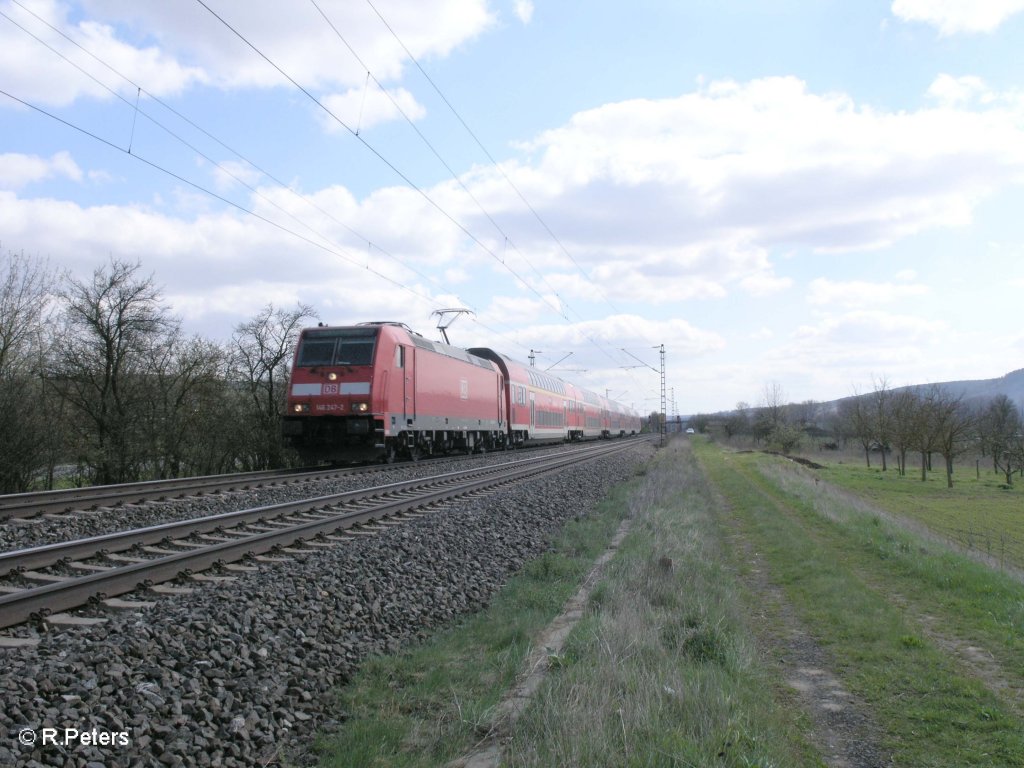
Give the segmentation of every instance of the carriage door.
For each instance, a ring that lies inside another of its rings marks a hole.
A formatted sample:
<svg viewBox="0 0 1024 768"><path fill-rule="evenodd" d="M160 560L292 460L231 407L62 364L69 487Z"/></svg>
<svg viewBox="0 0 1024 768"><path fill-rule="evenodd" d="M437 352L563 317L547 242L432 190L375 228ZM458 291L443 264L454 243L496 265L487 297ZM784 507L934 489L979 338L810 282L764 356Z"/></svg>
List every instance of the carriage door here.
<svg viewBox="0 0 1024 768"><path fill-rule="evenodd" d="M396 345L396 368L402 369L402 397L403 425L409 426L415 418L416 410L415 354L415 348L402 345Z"/></svg>
<svg viewBox="0 0 1024 768"><path fill-rule="evenodd" d="M535 402L535 394L531 391L529 395L530 426L532 435L534 431L536 423Z"/></svg>

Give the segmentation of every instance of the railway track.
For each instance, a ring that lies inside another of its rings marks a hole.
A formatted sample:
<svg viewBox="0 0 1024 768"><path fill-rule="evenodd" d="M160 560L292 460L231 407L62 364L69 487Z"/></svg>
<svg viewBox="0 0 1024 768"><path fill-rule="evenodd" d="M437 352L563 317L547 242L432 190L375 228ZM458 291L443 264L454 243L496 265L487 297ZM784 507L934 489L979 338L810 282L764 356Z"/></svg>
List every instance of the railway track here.
<svg viewBox="0 0 1024 768"><path fill-rule="evenodd" d="M58 516L104 507L109 508L155 500L160 501L270 486L282 486L352 475L376 473L396 469L396 464L384 464L274 470L145 481L131 483L13 494L0 494L0 523L11 520L27 520ZM452 456L437 456L418 460L415 464L421 466L457 458Z"/></svg>
<svg viewBox="0 0 1024 768"><path fill-rule="evenodd" d="M339 468L276 470L137 482L133 483L4 495L0 495L0 521L11 519L24 519L45 515L61 514L104 506L111 507L151 500L163 500L201 494L254 488L267 485L287 484L318 480L368 470L367 466L355 468Z"/></svg>
<svg viewBox="0 0 1024 768"><path fill-rule="evenodd" d="M338 534L351 528L386 518L401 520L400 515L447 500L565 468L584 460L604 456L632 446L632 441L614 442L577 450L325 496L180 521L0 554L0 574L7 574L8 584L0 587L0 629L87 604L91 601L105 600L220 565L282 551L290 555L335 545L343 539Z"/></svg>

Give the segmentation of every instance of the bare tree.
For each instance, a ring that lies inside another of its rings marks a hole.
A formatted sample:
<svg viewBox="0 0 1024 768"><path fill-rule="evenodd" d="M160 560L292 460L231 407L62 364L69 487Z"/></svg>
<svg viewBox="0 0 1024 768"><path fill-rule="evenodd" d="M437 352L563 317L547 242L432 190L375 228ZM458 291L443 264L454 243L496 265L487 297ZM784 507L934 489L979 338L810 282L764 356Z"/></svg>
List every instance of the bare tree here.
<svg viewBox="0 0 1024 768"><path fill-rule="evenodd" d="M288 311L267 305L253 319L237 325L232 341L231 356L232 366L245 391L248 417L248 462L253 470L281 466L285 463L280 425L285 399L289 368L294 348L303 325L317 316L311 306L300 304Z"/></svg>
<svg viewBox="0 0 1024 768"><path fill-rule="evenodd" d="M918 419L917 411L920 406L920 401L915 391L911 389L901 389L893 393L890 403L890 415L889 426L891 433L891 439L897 460L898 472L902 477L906 475L907 461L907 453L914 445Z"/></svg>
<svg viewBox="0 0 1024 768"><path fill-rule="evenodd" d="M874 380L874 386L869 405L870 412L868 416L873 436L879 447L881 455L882 472L887 471L887 452L891 440L892 422L891 402L893 395L884 376Z"/></svg>
<svg viewBox="0 0 1024 768"><path fill-rule="evenodd" d="M965 451L970 443L976 421L975 414L963 403L963 395L954 395L943 389L935 388L931 408L933 415L937 449L944 459L947 487L953 488L953 464L956 457Z"/></svg>
<svg viewBox="0 0 1024 768"><path fill-rule="evenodd" d="M1013 474L1018 471L1024 471L1024 437L1022 433L1024 426L1020 411L1007 395L1001 394L993 398L980 416L978 427L980 437L992 455L994 470L1003 474L1007 485L1012 485Z"/></svg>
<svg viewBox="0 0 1024 768"><path fill-rule="evenodd" d="M186 340L177 332L166 337L154 349L148 382L152 393L147 399L148 431L156 447L151 474L159 478L225 471L224 460L211 459L209 451L213 445L223 444L224 433L231 430L222 425L224 402L231 398L227 389L226 352L214 343L197 337ZM224 454L214 448L214 453Z"/></svg>
<svg viewBox="0 0 1024 768"><path fill-rule="evenodd" d="M22 492L29 489L37 473L44 467L53 432L47 425L45 395L41 376L43 356L46 348L45 323L50 298L49 287L52 281L49 269L44 261L17 254L9 254L0 258L0 436L0 492Z"/></svg>
<svg viewBox="0 0 1024 768"><path fill-rule="evenodd" d="M785 392L779 382L773 381L765 384L764 389L762 410L767 421L773 429L787 421L787 408Z"/></svg>
<svg viewBox="0 0 1024 768"><path fill-rule="evenodd" d="M62 306L59 344L55 350L56 374L63 395L74 411L80 458L89 467L95 483L113 483L137 479L150 454L144 419L149 366L167 335L175 331L177 324L161 301L161 294L151 278L138 277L140 265L112 259L109 264L94 271L91 280L68 279L67 286L61 293Z"/></svg>
<svg viewBox="0 0 1024 768"><path fill-rule="evenodd" d="M723 422L723 428L728 439L735 435L740 434L744 434L750 431L749 405L743 401L737 403L735 410L728 414Z"/></svg>
<svg viewBox="0 0 1024 768"><path fill-rule="evenodd" d="M918 399L912 431L912 446L921 454L921 480L927 480L927 471L932 469L931 455L937 451L944 458L948 486L952 488L953 459L965 449L972 432L974 420L973 415L963 406L962 395L956 397L936 384L917 391Z"/></svg>
<svg viewBox="0 0 1024 768"><path fill-rule="evenodd" d="M814 400L806 400L796 404L790 405L789 408L792 417L800 429L812 429L818 426L818 423L821 412L821 404Z"/></svg>
<svg viewBox="0 0 1024 768"><path fill-rule="evenodd" d="M841 401L839 405L839 415L845 430L859 441L863 448L867 467L871 468L871 449L875 442L874 428L871 410L866 396L861 395L855 390L854 396Z"/></svg>

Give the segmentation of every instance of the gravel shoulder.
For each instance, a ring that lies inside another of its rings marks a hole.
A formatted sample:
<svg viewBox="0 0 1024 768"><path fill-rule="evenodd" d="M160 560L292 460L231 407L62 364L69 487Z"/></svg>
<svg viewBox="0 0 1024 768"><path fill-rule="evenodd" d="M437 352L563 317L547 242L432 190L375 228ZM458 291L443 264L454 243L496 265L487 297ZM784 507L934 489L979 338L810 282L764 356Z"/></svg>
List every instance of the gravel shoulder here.
<svg viewBox="0 0 1024 768"><path fill-rule="evenodd" d="M316 731L342 715L332 710L331 694L369 654L388 653L421 639L461 614L481 608L522 564L545 550L552 534L566 521L586 514L611 486L631 476L644 454L640 446L621 456L577 464L571 473L546 476L491 495L454 504L373 536L355 538L332 549L238 575L235 580L201 588L191 595L161 599L149 610L112 614L104 625L47 632L35 648L1 649L0 724L8 738L0 744L0 764L16 766L62 765L87 766L239 766L307 763L304 749ZM68 729L126 739L128 744L42 743L43 728ZM36 744L27 744L22 734L25 728L37 735Z"/></svg>

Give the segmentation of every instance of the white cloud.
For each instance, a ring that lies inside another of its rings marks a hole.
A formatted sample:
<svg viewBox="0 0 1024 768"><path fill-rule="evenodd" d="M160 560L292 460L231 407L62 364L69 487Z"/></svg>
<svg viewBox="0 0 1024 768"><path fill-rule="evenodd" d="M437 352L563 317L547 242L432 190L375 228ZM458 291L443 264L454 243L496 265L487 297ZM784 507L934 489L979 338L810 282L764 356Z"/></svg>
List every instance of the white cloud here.
<svg viewBox="0 0 1024 768"><path fill-rule="evenodd" d="M536 346L546 344L550 347L584 349L596 341L605 346L630 349L642 359L649 359L652 365L657 366L658 352L654 348L668 341L676 354L696 355L720 349L725 346L724 339L717 333L700 329L681 319L656 320L634 314L618 314L601 319L568 324L530 326L519 330L520 336ZM630 360L625 354L622 360Z"/></svg>
<svg viewBox="0 0 1024 768"><path fill-rule="evenodd" d="M936 355L942 347L936 342L948 333L949 325L944 321L916 315L858 309L839 314L826 314L815 325L802 324L794 331L792 343L773 350L769 358L798 370L811 370L822 367L880 370L896 373L924 364L930 355Z"/></svg>
<svg viewBox="0 0 1024 768"><path fill-rule="evenodd" d="M551 311L550 307L540 299L517 296L498 295L492 297L488 305L480 314L479 318L480 322L486 325L516 325L535 322L537 318L543 316Z"/></svg>
<svg viewBox="0 0 1024 768"><path fill-rule="evenodd" d="M470 273L466 270L460 267L455 267L444 270L443 279L445 284L452 285L460 284L468 282L471 277Z"/></svg>
<svg viewBox="0 0 1024 768"><path fill-rule="evenodd" d="M410 92L402 88L392 89L385 92L371 82L362 89L351 89L341 94L334 94L319 99L333 114L354 132L362 132L380 123L398 118L403 114L413 121L421 119L426 113L425 109ZM330 116L324 115L323 120L325 128L330 131L342 131L346 129Z"/></svg>
<svg viewBox="0 0 1024 768"><path fill-rule="evenodd" d="M83 96L104 99L112 98L111 91L134 101L136 90L125 78L129 78L157 96L175 94L192 85L208 79L201 68L182 64L154 45L135 46L118 38L116 30L109 25L90 20L74 22L69 19L73 6L53 0L37 0L31 3L22 3L28 10L10 3L5 5L5 13L22 28L6 22L0 26L0 76L9 92L38 104L64 106ZM50 27L57 28L78 44L74 44Z"/></svg>
<svg viewBox="0 0 1024 768"><path fill-rule="evenodd" d="M885 375L891 382L908 383L925 381L937 374L937 360L944 364L952 347L956 344L955 334L945 321L904 313L894 313L873 309L859 309L837 313L826 313L814 323L801 323L792 334L789 342L768 347L760 357L752 361L752 370L771 371L773 377L786 381L788 398L797 402L807 399L830 399L850 394L851 387L868 380L870 372Z"/></svg>
<svg viewBox="0 0 1024 768"><path fill-rule="evenodd" d="M792 279L785 277L777 277L769 273L747 276L740 281L742 287L749 295L760 297L771 295L788 289L793 283Z"/></svg>
<svg viewBox="0 0 1024 768"><path fill-rule="evenodd" d="M56 177L64 177L76 181L81 181L83 175L81 170L69 153L60 151L49 158L42 158L38 156L13 153L0 154L0 186L10 189L20 189L28 184Z"/></svg>
<svg viewBox="0 0 1024 768"><path fill-rule="evenodd" d="M502 166L610 301L641 301L655 305L687 300L723 298L738 290L754 297L789 290L793 279L775 272L773 252L808 247L822 254L887 246L922 231L970 224L975 206L990 194L1024 179L1024 122L1012 99L993 98L982 111L953 103L938 108L891 113L860 105L844 94L814 94L796 78L769 78L746 83L716 82L674 99L624 101L583 112L521 147L526 159ZM515 233L536 232L536 239L518 233L517 248L545 267L547 284L571 303L594 298L595 288L522 212L522 205L492 168L479 168L463 177L477 199ZM491 226L452 184L445 184L446 206L476 232ZM911 296L921 288L905 286L865 293L864 301L877 302L885 295ZM514 266L523 275L530 275L527 265ZM913 282L906 274L896 282Z"/></svg>
<svg viewBox="0 0 1024 768"><path fill-rule="evenodd" d="M277 0L253 0L241 6L229 4L216 9L223 19L304 87L316 89L360 86L368 69L382 82L400 77L408 56L368 4L336 0L319 0L327 21L312 4L293 5L285 13ZM139 3L134 0L87 0L87 7L99 19L126 29L126 33L156 38L163 48L177 57L198 62L220 87L290 87L283 77L218 20L196 3ZM440 0L426 4L415 0L393 0L375 5L411 53L418 58L448 55L454 47L474 37L494 23L485 0ZM359 63L344 43L350 44L363 62ZM343 43L335 29L345 38Z"/></svg>
<svg viewBox="0 0 1024 768"><path fill-rule="evenodd" d="M534 3L530 0L515 0L514 5L514 12L516 16L523 24L527 24L531 21L534 10Z"/></svg>
<svg viewBox="0 0 1024 768"><path fill-rule="evenodd" d="M905 298L927 294L929 288L922 284L898 284L887 282L849 281L835 281L820 277L811 282L807 298L808 303L816 305L855 307L893 303Z"/></svg>
<svg viewBox="0 0 1024 768"><path fill-rule="evenodd" d="M974 76L954 77L944 73L938 76L928 89L927 94L943 107L956 108L969 106L976 101L986 101L991 100L991 92L982 79Z"/></svg>
<svg viewBox="0 0 1024 768"><path fill-rule="evenodd" d="M1024 176L1024 132L1007 103L978 112L955 107L891 113L858 106L846 95L809 93L803 83L789 77L741 83L716 82L674 99L629 101L583 112L531 143L531 156L503 167L597 286L593 286L536 225L493 167L476 168L463 177L475 195L516 239L516 247L506 249L472 201L450 180L425 190L448 211L491 245L494 253L563 311L586 302L621 304L636 300L652 307L739 294L760 297L792 289L792 277L776 273L772 252L806 246L821 252L891 243L916 232L969 222L977 201ZM280 254L310 254L311 247L250 218L212 214L209 199L189 208L190 191L183 190L177 219L134 206L91 208L12 198L10 214L20 227L6 230L5 242L25 241L45 252L66 252L71 244L89 244L83 251L100 255L145 251L163 259L175 252L203 253L194 269L206 279L230 284L239 274L217 264L252 258L273 274L299 270L293 280L322 296L322 272L364 270L360 284L380 279L364 273L371 263L391 278L436 293L450 290L456 278L467 296L481 296L474 281L495 275L512 287L516 279L411 188L384 187L359 200L342 186L304 193L311 206L289 190L264 188L252 204L259 214L343 252L342 257L316 252L298 259ZM813 283L809 301L818 306L857 301L861 307L916 295L922 291L911 272L886 283ZM49 161L33 160L25 171L8 170L10 187L73 167L56 156ZM553 311L528 289L517 288L510 305ZM230 164L250 184L258 180L253 170ZM542 282L520 255L545 274ZM280 208L300 219L309 229L284 216ZM188 274L188 262L175 272Z"/></svg>
<svg viewBox="0 0 1024 768"><path fill-rule="evenodd" d="M915 21L930 24L938 28L941 34L946 35L961 33L993 32L997 28L1007 19L1024 9L1024 0L893 0L891 8L893 14L904 21Z"/></svg>
<svg viewBox="0 0 1024 768"><path fill-rule="evenodd" d="M74 274L85 275L112 256L127 259L144 258L144 267L155 274L175 312L183 316L190 329L222 338L233 325L269 301L277 303L303 301L320 309L335 322L356 322L371 318L395 319L419 326L434 307L429 298L434 291L396 261L366 255L353 261L297 240L253 218L231 213L198 213L182 219L138 206L85 206L46 199L20 200L13 192L0 190L0 229L5 247L28 243L34 251L53 255Z"/></svg>
<svg viewBox="0 0 1024 768"><path fill-rule="evenodd" d="M252 187L258 183L262 174L249 164L240 161L227 160L219 162L218 166L213 169L215 185L219 191L223 192L233 187L237 184L242 183Z"/></svg>
<svg viewBox="0 0 1024 768"><path fill-rule="evenodd" d="M46 22L65 33L94 56L156 96L172 95L201 83L225 89L260 87L293 87L285 77L197 3L140 3L133 0L82 0L64 3L56 0L37 0L26 4L46 24L11 3L4 10L21 25L110 88L133 100L136 90L115 73L47 27ZM404 49L368 5L340 0L322 0L318 4L345 39L344 43L312 4L300 4L285 11L276 0L256 0L215 9L222 18L297 82L312 90L360 87L369 68L381 83L399 78L409 58ZM20 29L7 23L0 25L0 76L8 90L36 103L66 105L81 97L110 98L109 91L79 72ZM426 4L415 0L392 0L379 8L396 34L415 57L447 56L454 47L480 34L494 22L485 0L440 0ZM362 60L360 64L346 45L346 41Z"/></svg>

